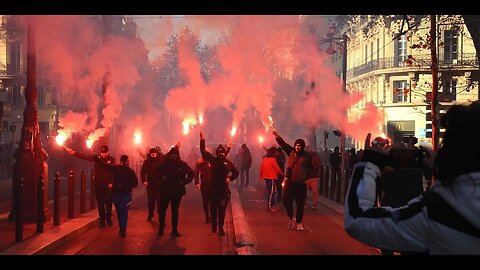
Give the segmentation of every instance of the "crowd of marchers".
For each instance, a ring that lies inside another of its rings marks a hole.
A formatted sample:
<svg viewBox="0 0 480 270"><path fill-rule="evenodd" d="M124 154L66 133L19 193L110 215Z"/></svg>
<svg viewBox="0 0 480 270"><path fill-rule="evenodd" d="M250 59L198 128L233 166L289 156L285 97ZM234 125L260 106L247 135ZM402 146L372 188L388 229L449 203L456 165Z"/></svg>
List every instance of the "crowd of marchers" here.
<svg viewBox="0 0 480 270"><path fill-rule="evenodd" d="M347 233L362 242L380 249L383 254L480 254L480 141L473 140L469 144L469 151L464 151L463 140L465 134L480 134L480 101L465 105L454 105L441 119L440 123L446 131L439 147L435 152L410 140L393 144L380 136L371 141L371 134L367 135L364 151L358 156L354 149L350 150L346 168L351 171L350 185L346 194L344 212L344 225ZM243 144L232 162L227 158L232 146L217 145L214 154L206 145L204 134L200 132L200 157L190 165L181 159L178 144L164 154L157 148L150 148L141 169L141 181L147 190L148 210L147 222L152 222L156 206L159 222L158 235L163 236L166 224L165 217L169 204L171 209L171 237L179 237L179 209L182 197L186 195L185 186L194 180L195 187L201 191L205 223L211 223L211 232L224 236L225 214L231 195L229 183L241 176L241 188L248 188L250 177L249 173L252 162L252 157L247 145ZM260 178L265 181L266 206L267 212L277 212L280 200L288 217L288 228L303 232L303 220L308 190L312 192L311 209L316 209L318 201L318 188L322 164L319 154L299 138L291 145L284 140L276 130L271 130L279 146L266 149L259 168ZM132 199L132 190L139 182L135 173L130 167L128 155L122 155L118 166L110 155L108 147L103 145L99 154L83 154L66 147L68 153L95 163L95 174L94 185L99 217L99 227L112 226L112 203L116 208L120 237L126 237L128 209ZM333 173L340 168L341 156L337 146L329 158Z"/></svg>

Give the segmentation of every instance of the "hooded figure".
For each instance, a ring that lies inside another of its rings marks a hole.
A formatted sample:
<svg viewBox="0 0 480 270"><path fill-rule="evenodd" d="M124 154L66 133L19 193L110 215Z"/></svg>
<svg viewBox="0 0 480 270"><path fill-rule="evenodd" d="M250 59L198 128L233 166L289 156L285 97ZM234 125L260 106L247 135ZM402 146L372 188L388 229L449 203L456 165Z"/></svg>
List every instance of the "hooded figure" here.
<svg viewBox="0 0 480 270"><path fill-rule="evenodd" d="M158 169L161 180L159 187L159 198L157 206L157 209L159 217L159 226L158 235L163 235L165 226L165 221L166 213L169 203L171 206L171 221L172 227L171 236L176 237L180 237L181 235L178 231L179 209L181 200L184 195L186 195L186 191L185 186L193 180L194 176L194 171L185 161L181 160L178 147L172 147L170 151L165 155Z"/></svg>
<svg viewBox="0 0 480 270"><path fill-rule="evenodd" d="M237 178L239 174L232 162L225 158L225 148L221 145L218 146L216 150L216 158L210 153L206 151L205 144L205 140L202 133L200 133L200 147L202 158L208 162L211 166L211 184L207 188L207 195L209 199L209 203L212 222L212 232L216 232L218 223L218 233L222 236L226 234L223 228L226 208L230 199L231 192L228 186L229 182Z"/></svg>
<svg viewBox="0 0 480 270"><path fill-rule="evenodd" d="M150 148L145 161L143 162L140 173L142 182L147 190L148 216L146 221L151 222L154 215L155 207L157 199L159 185L160 183L160 178L158 173L157 168L162 160L162 156L158 152L157 148Z"/></svg>

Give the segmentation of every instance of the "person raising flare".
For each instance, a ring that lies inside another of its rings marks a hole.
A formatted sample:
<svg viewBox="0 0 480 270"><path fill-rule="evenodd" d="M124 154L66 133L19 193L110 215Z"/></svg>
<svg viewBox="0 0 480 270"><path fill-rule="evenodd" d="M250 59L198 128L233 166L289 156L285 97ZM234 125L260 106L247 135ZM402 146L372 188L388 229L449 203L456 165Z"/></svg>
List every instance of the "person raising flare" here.
<svg viewBox="0 0 480 270"><path fill-rule="evenodd" d="M194 179L194 172L190 166L180 158L180 155L178 147L172 147L171 149L164 157L158 168L160 178L158 206L157 206L159 218L159 224L158 235L160 236L164 234L166 212L170 202L171 204L171 214L172 226L171 237L180 237L181 235L178 230L179 210L181 199L186 193L185 185L189 184Z"/></svg>
<svg viewBox="0 0 480 270"><path fill-rule="evenodd" d="M107 170L100 166L99 163L94 163L94 190L97 206L99 217L99 228L106 228L105 220L107 222L108 226L112 226L112 203L111 184L113 179L113 175ZM115 165L115 159L109 155L109 149L107 145L102 145L99 158L103 163L111 165ZM96 155L95 153L90 154L86 154L80 153L69 148L65 146L64 147L69 154L82 159L93 162Z"/></svg>
<svg viewBox="0 0 480 270"><path fill-rule="evenodd" d="M206 160L201 157L197 161L195 165L195 187L201 191L203 207L205 215L205 223L211 223L211 217L209 207L209 201L207 191L211 183L212 166ZM206 148L206 151L210 153L211 152L209 148Z"/></svg>
<svg viewBox="0 0 480 270"><path fill-rule="evenodd" d="M140 172L142 181L147 190L148 214L147 221L151 222L154 215L155 203L157 196L160 181L157 168L162 160L163 155L159 154L156 148L151 148L148 154L146 159L143 164Z"/></svg>
<svg viewBox="0 0 480 270"><path fill-rule="evenodd" d="M474 136L480 134L480 102L476 101L468 105L453 105L442 117L440 123L445 130L444 136L434 159L427 148L421 147L423 153L422 164L425 169L433 166L433 173L436 180L428 192L423 193L409 201L407 205L396 208L388 207L375 207L376 187L382 180L382 173L387 163L387 152L376 139L370 142L371 134L367 135L362 161L355 165L347 195L344 211L344 227L348 234L354 238L368 245L384 249L414 252L427 252L431 254L480 254L480 141L475 139L468 140L468 151L465 150L465 136Z"/></svg>
<svg viewBox="0 0 480 270"><path fill-rule="evenodd" d="M218 225L218 233L221 237L225 235L224 227L225 212L230 198L231 192L228 185L229 182L234 180L238 177L239 173L238 171L230 160L226 159L225 148L221 145L218 146L216 150L216 158L210 153L206 151L205 144L205 139L202 132L200 132L200 149L202 156L202 158L209 162L212 167L211 179L212 183L207 190L207 195L209 199L210 210L212 221L212 232L217 232L217 223Z"/></svg>
<svg viewBox="0 0 480 270"><path fill-rule="evenodd" d="M302 139L295 140L294 147L286 143L274 128L272 132L277 142L282 148L288 156L288 166L286 170L284 184L284 191L283 202L289 218L288 227L292 229L296 226L296 231L304 231L303 224L302 224L304 212L304 207L307 191L306 183L305 182L308 176L308 170L312 169L312 159L309 153L305 152L305 141ZM293 216L293 203L294 199L297 207L295 219Z"/></svg>
<svg viewBox="0 0 480 270"><path fill-rule="evenodd" d="M138 185L138 179L134 171L130 167L130 161L128 155L122 155L120 159L120 165L110 165L103 162L100 157L96 156L94 158L95 164L97 164L101 167L109 171L113 174L113 183L109 185L112 190L112 200L116 210L119 227L119 234L122 238L126 236L126 232L128 217L128 209L132 199L132 189Z"/></svg>

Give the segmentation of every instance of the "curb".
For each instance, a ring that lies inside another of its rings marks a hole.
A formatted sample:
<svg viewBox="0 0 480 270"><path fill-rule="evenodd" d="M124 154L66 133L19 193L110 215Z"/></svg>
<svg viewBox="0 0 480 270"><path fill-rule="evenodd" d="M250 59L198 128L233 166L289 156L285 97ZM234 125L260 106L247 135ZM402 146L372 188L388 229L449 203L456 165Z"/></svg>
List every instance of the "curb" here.
<svg viewBox="0 0 480 270"><path fill-rule="evenodd" d="M232 188L231 193L231 203L232 213L235 235L235 245L237 248L237 255L258 255L258 252L256 248L256 241L253 234L251 229L246 219L240 198L237 190Z"/></svg>

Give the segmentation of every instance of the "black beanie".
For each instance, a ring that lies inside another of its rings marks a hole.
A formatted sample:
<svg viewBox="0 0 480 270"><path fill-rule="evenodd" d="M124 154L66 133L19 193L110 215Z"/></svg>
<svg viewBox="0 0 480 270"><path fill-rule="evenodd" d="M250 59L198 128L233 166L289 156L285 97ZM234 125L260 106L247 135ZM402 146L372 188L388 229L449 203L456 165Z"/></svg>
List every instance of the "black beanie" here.
<svg viewBox="0 0 480 270"><path fill-rule="evenodd" d="M300 144L301 148L304 149L305 147L305 141L302 139L297 139L296 141L295 139L294 148L295 146L295 145Z"/></svg>

